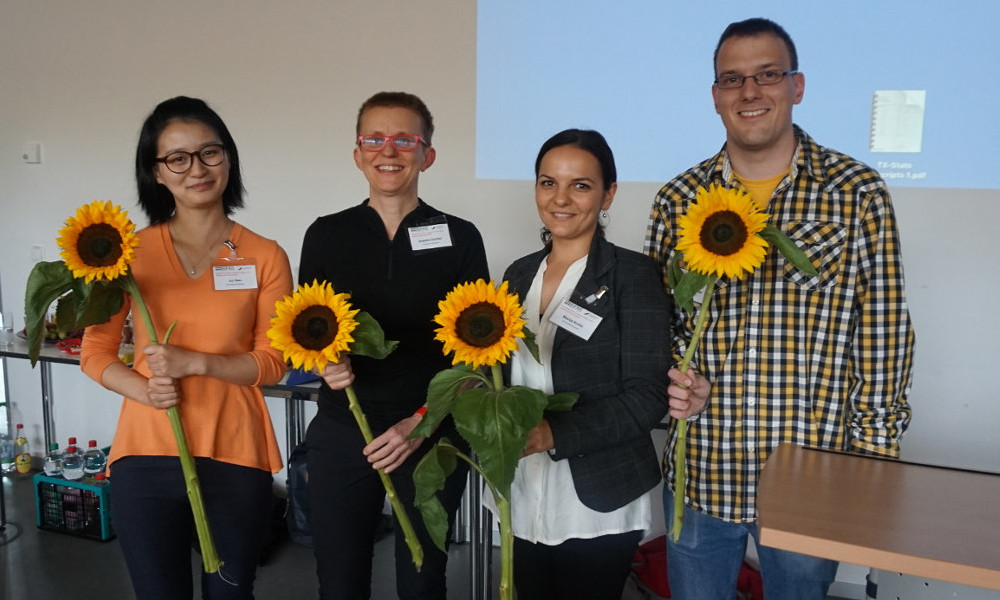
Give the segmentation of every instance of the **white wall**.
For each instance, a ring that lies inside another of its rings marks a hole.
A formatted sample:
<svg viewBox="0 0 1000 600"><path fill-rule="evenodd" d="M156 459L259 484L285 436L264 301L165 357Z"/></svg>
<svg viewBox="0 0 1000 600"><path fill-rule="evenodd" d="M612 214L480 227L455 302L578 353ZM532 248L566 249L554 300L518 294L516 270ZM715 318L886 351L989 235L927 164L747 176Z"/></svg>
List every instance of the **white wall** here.
<svg viewBox="0 0 1000 600"><path fill-rule="evenodd" d="M220 112L237 139L244 163L249 205L236 218L251 228L280 241L297 267L302 235L313 218L361 202L368 188L351 160L355 113L360 102L378 90L406 90L422 96L436 117L438 161L422 178L422 196L439 208L476 221L483 233L495 277L515 257L537 248L531 183L474 179L475 9L472 0L396 0L160 2L0 0L0 273L4 306L20 310L33 245L43 245L46 261L58 258L54 240L60 223L82 203L108 198L132 210L135 206L132 162L138 127L156 103L177 93L203 97ZM904 459L999 471L1000 439L991 429L1000 419L1000 405L992 376L1000 360L1000 325L994 309L1000 296L996 223L1000 223L1000 191L898 189L893 192L901 229L910 303L917 333L912 426L904 443ZM57 435L110 440L120 401L69 367L55 366ZM613 211L609 237L623 246L639 249L649 206L659 183L622 183ZM38 377L23 361L8 361L15 418L26 423L36 449L41 447ZM29 165L20 161L23 142L42 142L43 164ZM274 402L279 436L283 431L280 402ZM144 216L135 208L132 218L144 224ZM707 89L691 90L709 100Z"/></svg>

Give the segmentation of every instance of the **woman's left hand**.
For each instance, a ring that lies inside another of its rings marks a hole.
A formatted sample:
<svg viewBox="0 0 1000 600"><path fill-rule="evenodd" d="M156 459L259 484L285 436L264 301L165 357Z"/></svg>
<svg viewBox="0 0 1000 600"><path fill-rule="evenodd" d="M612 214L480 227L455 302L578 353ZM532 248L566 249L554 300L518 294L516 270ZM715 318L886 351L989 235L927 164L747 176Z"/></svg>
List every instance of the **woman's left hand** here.
<svg viewBox="0 0 1000 600"><path fill-rule="evenodd" d="M364 447L363 452L374 469L383 469L386 473L390 473L401 465L419 446L424 438L408 439L409 434L419 424L423 417L416 414L404 419L380 435L374 438L371 443Z"/></svg>
<svg viewBox="0 0 1000 600"><path fill-rule="evenodd" d="M190 351L169 344L148 346L143 351L147 358L147 363L153 375L159 377L169 377L179 379L188 376L202 373L200 357L201 353Z"/></svg>
<svg viewBox="0 0 1000 600"><path fill-rule="evenodd" d="M554 441L551 429L547 421L544 418L539 424L528 432L526 444L521 456L527 456L534 453L545 452L554 448Z"/></svg>

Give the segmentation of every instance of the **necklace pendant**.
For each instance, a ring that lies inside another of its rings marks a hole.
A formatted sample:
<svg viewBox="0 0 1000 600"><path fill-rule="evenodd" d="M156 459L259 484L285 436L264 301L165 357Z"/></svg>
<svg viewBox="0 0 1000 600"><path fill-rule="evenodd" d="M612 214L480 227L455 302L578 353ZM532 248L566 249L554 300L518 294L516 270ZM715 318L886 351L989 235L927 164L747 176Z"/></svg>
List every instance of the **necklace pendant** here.
<svg viewBox="0 0 1000 600"><path fill-rule="evenodd" d="M189 272L192 275L196 274L195 273L195 269L196 268L192 267Z"/></svg>

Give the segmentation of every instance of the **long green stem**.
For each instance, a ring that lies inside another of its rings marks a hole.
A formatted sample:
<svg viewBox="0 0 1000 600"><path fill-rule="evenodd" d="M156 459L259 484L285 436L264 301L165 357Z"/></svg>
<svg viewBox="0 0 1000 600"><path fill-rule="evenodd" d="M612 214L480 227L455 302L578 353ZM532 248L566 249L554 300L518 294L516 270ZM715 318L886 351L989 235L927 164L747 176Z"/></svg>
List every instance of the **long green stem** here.
<svg viewBox="0 0 1000 600"><path fill-rule="evenodd" d="M497 505L500 513L499 518L499 525L501 541L501 577L499 585L500 600L513 600L513 547L514 537L512 529L511 502L505 497L496 495Z"/></svg>
<svg viewBox="0 0 1000 600"><path fill-rule="evenodd" d="M178 448L178 453L186 486L186 490L195 522L205 573L218 573L222 563L218 555L207 519L202 492L194 461L189 449L179 410L176 405L166 410ZM143 299L134 278L128 275L124 284L125 291L131 295L145 326L151 344L157 345L159 340L148 309ZM174 325L171 325L164 337L164 344L168 341Z"/></svg>
<svg viewBox="0 0 1000 600"><path fill-rule="evenodd" d="M494 392L498 393L504 390L503 382L502 373L501 367L497 364L493 364L495 365L491 365L491 372L493 380L494 388Z"/></svg>
<svg viewBox="0 0 1000 600"><path fill-rule="evenodd" d="M499 512L499 525L501 541L501 578L499 586L500 600L513 600L513 545L514 539L512 527L511 504L509 498L510 490L505 494L500 493L487 476L481 467L473 459L455 448L455 455L466 462L481 475L483 480L489 488L496 502Z"/></svg>
<svg viewBox="0 0 1000 600"><path fill-rule="evenodd" d="M672 540L677 543L683 524L686 490L686 462L688 421L682 420L677 424L674 457L675 484L673 498L673 517L671 529ZM696 318L696 322L693 334L681 362L678 366L679 371L686 373L699 341L707 319L708 310L717 277L712 277L706 284L705 293Z"/></svg>
<svg viewBox="0 0 1000 600"><path fill-rule="evenodd" d="M390 478L380 467L377 470L399 525L404 533L406 543L410 550L412 560L418 571L421 569L423 560L423 551L415 531ZM349 407L361 431L366 444L372 443L373 434L369 424L358 402L353 386L348 386L345 390L349 400Z"/></svg>

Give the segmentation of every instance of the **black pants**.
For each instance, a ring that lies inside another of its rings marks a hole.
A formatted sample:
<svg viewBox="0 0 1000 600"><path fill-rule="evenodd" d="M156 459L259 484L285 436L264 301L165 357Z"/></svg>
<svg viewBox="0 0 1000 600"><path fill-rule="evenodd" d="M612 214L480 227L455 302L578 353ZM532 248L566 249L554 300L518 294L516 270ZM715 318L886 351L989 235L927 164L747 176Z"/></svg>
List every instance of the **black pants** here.
<svg viewBox="0 0 1000 600"><path fill-rule="evenodd" d="M191 600L193 594L192 541L197 535L178 457L133 456L120 459L112 465L111 501L113 520L138 600ZM251 599L258 558L268 531L273 502L272 475L265 471L197 457L196 466L203 494L208 519L220 559L224 561L222 572L228 582L217 574L201 574L202 597L206 599Z"/></svg>
<svg viewBox="0 0 1000 600"><path fill-rule="evenodd" d="M514 582L518 600L620 600L625 582L631 570L632 559L642 535L640 530L588 539L571 539L557 545L536 544L515 537L514 548Z"/></svg>
<svg viewBox="0 0 1000 600"><path fill-rule="evenodd" d="M376 529L384 505L385 491L377 472L372 468L363 454L364 440L357 425L340 422L321 413L312 420L307 433L307 455L310 519L321 599L350 600L368 600L371 594L372 562ZM410 552L398 527L395 531L395 556L397 593L400 600L446 600L446 578L447 554L437 548L428 536L419 512L413 505L414 494L413 469L442 434L458 446L461 441L451 425L443 425L433 438L428 439L390 476L421 542L424 553L422 570L417 572L412 562ZM466 484L467 465L459 460L459 466L446 482L445 489L439 492L439 498L448 514L450 530Z"/></svg>

